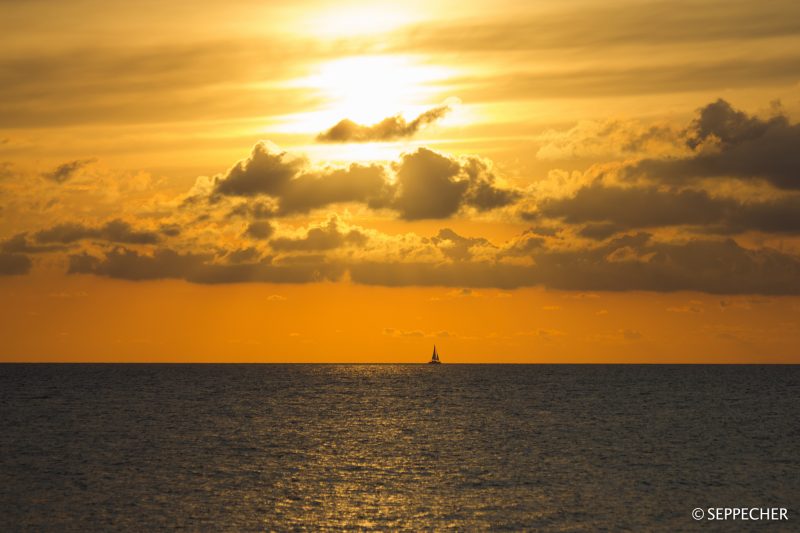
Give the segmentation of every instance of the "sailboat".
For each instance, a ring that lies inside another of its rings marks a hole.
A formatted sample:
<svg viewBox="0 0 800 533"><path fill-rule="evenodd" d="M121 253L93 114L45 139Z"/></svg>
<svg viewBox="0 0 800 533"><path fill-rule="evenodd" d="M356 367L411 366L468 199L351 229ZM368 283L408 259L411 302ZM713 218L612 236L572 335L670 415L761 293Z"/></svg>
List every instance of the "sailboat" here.
<svg viewBox="0 0 800 533"><path fill-rule="evenodd" d="M428 364L441 364L438 353L437 352L436 347L434 344L433 353L431 359Z"/></svg>

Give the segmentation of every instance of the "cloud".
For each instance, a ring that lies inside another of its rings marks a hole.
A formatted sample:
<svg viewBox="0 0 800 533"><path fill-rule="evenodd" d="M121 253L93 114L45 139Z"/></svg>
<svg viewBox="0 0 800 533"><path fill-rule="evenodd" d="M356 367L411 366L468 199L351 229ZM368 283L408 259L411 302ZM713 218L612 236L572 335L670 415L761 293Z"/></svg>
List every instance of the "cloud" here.
<svg viewBox="0 0 800 533"><path fill-rule="evenodd" d="M262 220L258 220L250 223L245 231L246 236L256 239L268 239L274 232L274 228L268 221Z"/></svg>
<svg viewBox="0 0 800 533"><path fill-rule="evenodd" d="M0 251L8 253L20 253L24 254L53 252L58 251L63 251L67 247L60 245L37 245L30 242L27 237L27 232L22 232L4 241L0 242Z"/></svg>
<svg viewBox="0 0 800 533"><path fill-rule="evenodd" d="M234 165L225 175L214 179L212 199L227 196L255 197L261 195L271 196L279 202L277 208L273 208L262 201L239 205L231 212L231 216L244 215L266 218L306 212L335 203L360 202L380 208L387 203L392 191L383 167L376 165L366 165L352 164L346 168L313 170L306 159L292 156L271 143L261 142L256 144L249 158Z"/></svg>
<svg viewBox="0 0 800 533"><path fill-rule="evenodd" d="M228 214L228 218L239 217L254 219L268 219L277 216L277 212L275 207L263 201L246 201L237 205L230 210Z"/></svg>
<svg viewBox="0 0 800 533"><path fill-rule="evenodd" d="M574 196L563 198L551 198L543 200L539 203L537 212L540 216L559 219L570 224L587 224L578 233L583 236L595 239L604 239L620 231L636 229L672 226L692 226L694 232L725 234L733 234L748 231L793 234L800 233L800 194L786 194L768 199L747 201L723 196L713 196L704 190L668 188L651 186L638 187L605 186L600 182L595 182L578 190Z"/></svg>
<svg viewBox="0 0 800 533"><path fill-rule="evenodd" d="M536 154L538 159L553 160L570 160L578 158L587 158L608 156L629 157L634 154L646 154L650 156L661 152L672 153L680 149L683 141L679 131L666 124L656 124L646 125L635 121L608 120L604 121L581 121L568 130L547 130L536 139L542 143Z"/></svg>
<svg viewBox="0 0 800 533"><path fill-rule="evenodd" d="M540 51L551 52L560 48L578 49L582 51L617 49L622 46L644 47L662 44L671 47L685 43L698 43L731 40L747 40L796 35L799 29L800 8L791 0L777 0L764 7L744 0L705 2L701 4L688 0L631 3L623 10L604 4L564 4L561 9L538 11L532 14L514 12L512 16L477 21L473 19L456 19L450 24L435 23L415 25L402 34L397 47L407 53L411 49L464 54L470 52ZM598 25L597 20L603 20L604 24Z"/></svg>
<svg viewBox="0 0 800 533"><path fill-rule="evenodd" d="M568 291L697 291L719 294L800 294L800 262L790 238L787 244L753 234L739 241L712 237L750 232L784 235L800 234L800 191L781 190L759 179L745 186L738 180L690 180L678 182L652 175L633 181L620 178L620 171L655 159L596 165L562 190L536 184L524 190L506 186L490 161L474 156L452 156L423 147L401 154L396 160L379 164L317 165L268 143L258 143L249 156L216 177L199 179L176 215L155 209L142 211L144 227L119 219L92 224L66 221L36 232L18 233L0 243L0 253L30 265L30 254L71 249L68 272L134 280L180 279L196 283L280 282L293 283L346 280L356 283L394 287L438 286L471 291L482 288L507 289L535 286ZM343 203L355 203L360 208L380 210L367 216L384 218L390 212L403 221L444 220L458 215L469 216L519 203L536 208L525 215L535 226L503 242L454 231L452 224L424 224L430 237L394 231L390 234L353 225L333 215L298 229L297 215ZM721 154L776 133L786 136L795 128L782 116L761 120L717 102L703 108L691 125L680 133L685 145L681 157L661 158L664 164ZM651 235L642 231L652 228L671 228ZM769 243L777 249L752 243Z"/></svg>
<svg viewBox="0 0 800 533"><path fill-rule="evenodd" d="M238 40L228 38L201 42L164 42L154 45L144 45L133 36L121 38L127 45L102 47L78 45L66 38L57 49L30 48L0 57L0 70L3 74L3 82L0 86L0 126L7 128L62 126L92 123L110 124L157 123L252 116L252 109L259 109L262 113L276 115L302 111L309 102L309 94L294 87L262 87L253 90L251 83L265 78L285 80L297 73L315 47L309 40L297 41L243 38ZM75 11L76 17L86 18L79 9Z"/></svg>
<svg viewBox="0 0 800 533"><path fill-rule="evenodd" d="M397 195L391 205L400 212L401 217L408 220L447 218L455 214L464 206L473 207L480 211L486 211L511 204L521 197L519 192L509 189L501 189L494 184L495 178L487 163L477 158L470 158L460 161L426 148L420 148L415 152L404 154L395 166L398 189Z"/></svg>
<svg viewBox="0 0 800 533"><path fill-rule="evenodd" d="M382 332L385 336L400 337L425 337L426 335L424 331L418 330L414 330L408 331L400 330L393 328L384 328Z"/></svg>
<svg viewBox="0 0 800 533"><path fill-rule="evenodd" d="M581 187L573 197L550 199L546 199L537 206L539 214L546 217L559 218L571 224L589 222L607 222L624 228L649 227L682 224L704 224L718 220L722 217L723 208L704 191L689 190L664 192L655 187L641 188L607 187L598 181L589 186Z"/></svg>
<svg viewBox="0 0 800 533"><path fill-rule="evenodd" d="M228 252L225 256L226 261L231 264L246 263L251 263L259 261L261 258L261 253L256 247L245 247L247 248L242 248Z"/></svg>
<svg viewBox="0 0 800 533"><path fill-rule="evenodd" d="M135 230L129 223L119 219L115 219L99 227L91 227L78 223L64 223L38 232L33 236L38 243L56 243L67 244L86 239L97 239L115 243L138 244L156 244L160 239L158 232Z"/></svg>
<svg viewBox="0 0 800 533"><path fill-rule="evenodd" d="M631 329L623 329L619 331L619 332L625 340L631 341L638 340L642 339L643 337L642 333L637 330Z"/></svg>
<svg viewBox="0 0 800 533"><path fill-rule="evenodd" d="M733 240L700 238L679 242L657 241L646 233L624 236L587 247L563 247L558 240L549 240L525 234L497 246L480 239L469 239L444 229L433 239L411 241L372 232L369 238L373 246L365 247L366 232L355 228L344 228L334 219L324 225L310 228L301 237L272 239L269 244L276 256L263 255L259 250L218 251L196 254L157 246L149 252L117 247L105 251L102 255L71 254L69 272L136 280L172 278L198 283L279 282L301 283L341 280L346 272L353 283L394 287L419 286L439 286L459 289L539 287L573 291L695 291L718 294L800 294L800 258L771 248L744 248ZM386 255L383 248L402 252ZM540 239L531 245L529 239Z"/></svg>
<svg viewBox="0 0 800 533"><path fill-rule="evenodd" d="M445 228L440 230L436 236L430 240L449 258L455 261L460 261L469 260L472 256L472 247L481 247L492 246L490 242L483 238L467 238L459 235L449 228ZM468 288L463 290L471 294Z"/></svg>
<svg viewBox="0 0 800 533"><path fill-rule="evenodd" d="M557 338L566 336L566 333L560 330L540 328L534 330L520 331L516 333L516 335L526 337L537 337L542 340L548 342L553 341Z"/></svg>
<svg viewBox="0 0 800 533"><path fill-rule="evenodd" d="M218 194L240 196L253 196L261 194L277 195L300 170L306 163L303 159L294 157L270 143L260 142L255 145L249 158L238 162L228 171L224 177L216 179L214 191Z"/></svg>
<svg viewBox="0 0 800 533"><path fill-rule="evenodd" d="M538 234L535 230L530 229L525 231L520 235L510 241L500 250L500 257L530 257L535 253L545 247L548 240Z"/></svg>
<svg viewBox="0 0 800 533"><path fill-rule="evenodd" d="M671 306L666 309L667 312L678 313L703 313L704 311L702 306L702 302L694 300L688 303L688 304L680 306Z"/></svg>
<svg viewBox="0 0 800 533"><path fill-rule="evenodd" d="M379 208L387 206L394 191L393 186L389 183L383 166L352 164L344 169L333 169L317 173L306 173L291 181L281 193L279 215L303 213L335 203L359 202L374 208Z"/></svg>
<svg viewBox="0 0 800 533"><path fill-rule="evenodd" d="M0 275L19 275L26 274L31 270L32 264L31 260L26 255L13 253L0 252Z"/></svg>
<svg viewBox="0 0 800 533"><path fill-rule="evenodd" d="M159 228L159 231L164 235L168 237L178 237L181 233L181 227L177 224L171 223L162 224Z"/></svg>
<svg viewBox="0 0 800 533"><path fill-rule="evenodd" d="M357 202L375 209L386 208L398 211L401 218L412 220L450 217L464 207L471 207L480 211L486 211L509 205L521 198L521 192L511 189L499 187L493 170L488 162L476 157L454 158L423 147L403 155L388 168L377 164L364 165L355 163L342 168L312 168L306 159L292 156L271 143L262 142L255 146L249 158L234 165L225 175L214 178L210 198L213 203L229 196L242 197L272 197L277 203L275 210L263 203L248 206L239 203L230 213L231 217L251 214L256 205L260 205L263 216L285 216L304 213L338 203Z"/></svg>
<svg viewBox="0 0 800 533"><path fill-rule="evenodd" d="M42 174L43 177L59 184L63 183L71 179L79 171L95 161L95 159L83 159L81 160L76 160L64 163L60 165L51 171Z"/></svg>
<svg viewBox="0 0 800 533"><path fill-rule="evenodd" d="M703 107L688 129L686 144L693 152L688 158L646 159L630 167L628 174L632 177L647 176L662 182L682 183L699 178L720 178L763 179L778 189L800 190L800 124L792 124L787 117L780 115L762 119L735 109L725 100L720 99Z"/></svg>
<svg viewBox="0 0 800 533"><path fill-rule="evenodd" d="M174 250L163 248L156 249L150 254L124 248L115 248L102 257L97 257L84 253L69 256L69 274L91 274L113 278L137 281L160 279L183 279L192 283L211 284L253 282L282 283L304 283L340 280L344 269L339 265L322 261L311 263L296 263L288 265L277 265L268 260L254 263L234 264L224 264L214 263L210 254L181 253Z"/></svg>
<svg viewBox="0 0 800 533"><path fill-rule="evenodd" d="M456 161L425 148L420 148L416 152L404 155L397 167L398 195L393 204L405 219L420 219L447 218L458 211L469 186L468 182L457 178L461 168Z"/></svg>
<svg viewBox="0 0 800 533"><path fill-rule="evenodd" d="M715 60L653 65L651 61L626 67L579 67L531 72L523 67L516 71L505 70L498 74L490 74L453 79L452 83L460 86L459 94L466 102L500 102L574 98L582 100L618 97L628 95L662 95L680 92L721 91L736 88L783 85L787 86L797 82L793 73L800 69L800 56L793 54L784 56Z"/></svg>
<svg viewBox="0 0 800 533"><path fill-rule="evenodd" d="M466 204L480 211L487 211L513 204L523 196L521 192L514 189L500 188L495 185L496 177L490 163L481 158L471 156L461 161L462 173L469 182L469 186L465 199Z"/></svg>
<svg viewBox="0 0 800 533"><path fill-rule="evenodd" d="M349 266L352 282L372 285L395 286L438 286L511 289L529 286L540 286L560 290L595 291L643 291L670 292L684 290L723 294L800 294L800 259L769 248L753 250L741 247L735 241L698 239L682 243L654 242L646 233L616 239L599 246L577 249L549 249L542 246L529 255L529 264L508 263L500 261L477 261L457 263L387 262L365 262Z"/></svg>
<svg viewBox="0 0 800 533"><path fill-rule="evenodd" d="M382 330L383 335L398 338L419 338L423 337L430 338L447 338L454 337L454 334L446 330L431 332L427 332L420 330L403 330L387 327Z"/></svg>
<svg viewBox="0 0 800 533"><path fill-rule="evenodd" d="M409 123L400 115L388 117L377 123L369 126L358 124L348 119L344 119L328 130L318 135L316 139L320 142L339 143L360 142L389 141L413 136L423 127L439 120L445 116L450 110L449 106L442 105L424 112Z"/></svg>
<svg viewBox="0 0 800 533"><path fill-rule="evenodd" d="M577 232L580 236L595 240L603 240L625 229L613 223L601 222L603 223L591 223L584 226Z"/></svg>
<svg viewBox="0 0 800 533"><path fill-rule="evenodd" d="M279 252L294 251L323 251L335 249L347 245L363 245L367 242L368 238L365 234L355 229L345 232L340 231L337 218L331 218L326 225L309 229L304 237L298 238L281 238L273 239L270 243L272 249Z"/></svg>

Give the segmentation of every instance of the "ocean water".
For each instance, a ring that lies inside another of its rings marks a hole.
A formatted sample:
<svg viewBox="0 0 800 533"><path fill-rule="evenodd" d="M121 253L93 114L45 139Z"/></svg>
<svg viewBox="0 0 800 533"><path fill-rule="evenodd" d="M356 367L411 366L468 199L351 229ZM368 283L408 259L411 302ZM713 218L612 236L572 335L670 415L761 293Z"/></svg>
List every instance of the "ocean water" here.
<svg viewBox="0 0 800 533"><path fill-rule="evenodd" d="M800 531L800 366L628 366L442 365L0 365L0 528L4 531L144 531L182 529L191 531L348 530L731 531ZM695 522L690 515L695 507L788 507L788 522Z"/></svg>

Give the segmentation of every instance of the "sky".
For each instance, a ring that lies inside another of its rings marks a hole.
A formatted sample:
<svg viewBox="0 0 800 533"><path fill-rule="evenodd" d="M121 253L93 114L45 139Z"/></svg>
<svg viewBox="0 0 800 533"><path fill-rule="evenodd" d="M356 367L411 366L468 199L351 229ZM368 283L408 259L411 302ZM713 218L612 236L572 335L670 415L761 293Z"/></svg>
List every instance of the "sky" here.
<svg viewBox="0 0 800 533"><path fill-rule="evenodd" d="M329 2L208 1L33 0L0 5L0 361L215 362L425 362L435 342L444 362L507 363L799 363L800 359L800 3L796 1L479 1Z"/></svg>

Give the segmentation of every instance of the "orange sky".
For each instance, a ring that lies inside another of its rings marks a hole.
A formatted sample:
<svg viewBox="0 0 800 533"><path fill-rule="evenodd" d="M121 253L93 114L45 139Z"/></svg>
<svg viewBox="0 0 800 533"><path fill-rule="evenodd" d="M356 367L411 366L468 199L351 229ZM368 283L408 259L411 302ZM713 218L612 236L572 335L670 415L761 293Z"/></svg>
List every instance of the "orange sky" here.
<svg viewBox="0 0 800 533"><path fill-rule="evenodd" d="M241 0L222 7L213 2L55 2L0 5L0 301L0 361L425 361L435 341L447 362L798 362L800 341L800 93L799 62L800 8L796 2L518 2L260 2Z"/></svg>

